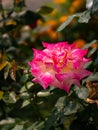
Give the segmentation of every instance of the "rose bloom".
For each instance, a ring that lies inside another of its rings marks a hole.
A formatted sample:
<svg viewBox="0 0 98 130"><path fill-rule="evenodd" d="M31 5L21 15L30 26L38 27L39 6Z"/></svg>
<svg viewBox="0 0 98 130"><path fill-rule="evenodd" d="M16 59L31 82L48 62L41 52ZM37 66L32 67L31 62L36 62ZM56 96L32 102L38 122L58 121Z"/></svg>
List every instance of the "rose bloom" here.
<svg viewBox="0 0 98 130"><path fill-rule="evenodd" d="M34 53L34 57L30 63L29 61L30 68L31 66L30 71L34 79L31 81L39 83L45 90L48 86L51 86L65 90L68 94L69 92L72 84L73 84L79 87L80 87L80 83L81 79L85 77L90 75L92 73L84 68L84 67L86 63L90 61L91 60L84 57L87 53L88 50L86 49L83 50L78 48L75 48L75 44L71 44L71 45L66 42L60 42L52 44L51 44L44 42L42 42L44 48L45 46L45 49L41 50L33 49Z"/></svg>

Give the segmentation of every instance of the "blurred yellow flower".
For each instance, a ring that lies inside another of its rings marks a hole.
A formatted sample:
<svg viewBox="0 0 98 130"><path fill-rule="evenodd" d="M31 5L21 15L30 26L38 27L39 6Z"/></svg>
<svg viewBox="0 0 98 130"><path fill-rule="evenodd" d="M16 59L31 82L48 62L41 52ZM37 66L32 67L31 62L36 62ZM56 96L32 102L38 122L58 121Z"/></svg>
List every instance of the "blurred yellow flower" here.
<svg viewBox="0 0 98 130"><path fill-rule="evenodd" d="M43 24L42 20L38 19L40 20L37 20L37 23L38 25L42 25Z"/></svg>
<svg viewBox="0 0 98 130"><path fill-rule="evenodd" d="M49 34L50 38L54 40L57 38L57 35L55 31L51 30Z"/></svg>
<svg viewBox="0 0 98 130"><path fill-rule="evenodd" d="M69 8L69 11L71 14L75 13L76 9L72 6Z"/></svg>
<svg viewBox="0 0 98 130"><path fill-rule="evenodd" d="M57 21L55 20L48 20L45 24L45 25L53 27L57 25Z"/></svg>
<svg viewBox="0 0 98 130"><path fill-rule="evenodd" d="M77 8L78 6L79 8L79 4L81 6L82 1L76 0L75 0L72 2L72 6Z"/></svg>
<svg viewBox="0 0 98 130"><path fill-rule="evenodd" d="M14 3L18 3L22 1L20 0L14 0L16 2Z"/></svg>
<svg viewBox="0 0 98 130"><path fill-rule="evenodd" d="M38 19L37 24L42 26L45 27L46 26L53 27L57 25L57 21L55 20L48 20L44 22L43 23L40 19L39 21Z"/></svg>
<svg viewBox="0 0 98 130"><path fill-rule="evenodd" d="M93 48L98 48L98 43L97 42L93 44L90 46Z"/></svg>
<svg viewBox="0 0 98 130"><path fill-rule="evenodd" d="M67 21L68 15L63 15L65 16L61 16L59 20L60 23L63 23L66 19Z"/></svg>
<svg viewBox="0 0 98 130"><path fill-rule="evenodd" d="M83 48L84 46L85 44L86 46L86 41L82 39L78 39L74 41L76 49L77 48Z"/></svg>
<svg viewBox="0 0 98 130"><path fill-rule="evenodd" d="M14 22L16 21L10 20L6 22L5 23L6 26L12 25L16 25L18 23Z"/></svg>
<svg viewBox="0 0 98 130"><path fill-rule="evenodd" d="M54 2L54 3L58 4L62 4L66 2L68 0L53 0Z"/></svg>
<svg viewBox="0 0 98 130"><path fill-rule="evenodd" d="M38 35L40 35L38 36L42 38L43 37L47 37L53 40L55 40L59 38L60 38L61 34L62 33L58 33L57 35L56 30L59 24L59 19L58 21L56 20L48 20L44 23L40 23L42 22L38 21L38 24L42 27L44 28L41 30L40 31Z"/></svg>
<svg viewBox="0 0 98 130"><path fill-rule="evenodd" d="M85 0L80 1L82 0L73 0L73 1L69 9L70 13L74 13L83 5L84 1Z"/></svg>

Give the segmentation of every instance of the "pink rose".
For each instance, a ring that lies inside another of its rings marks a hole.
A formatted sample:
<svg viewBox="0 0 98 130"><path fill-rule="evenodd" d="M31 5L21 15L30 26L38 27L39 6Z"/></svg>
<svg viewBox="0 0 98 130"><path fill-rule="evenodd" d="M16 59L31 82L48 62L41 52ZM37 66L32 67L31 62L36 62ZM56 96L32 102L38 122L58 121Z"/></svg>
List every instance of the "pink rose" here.
<svg viewBox="0 0 98 130"><path fill-rule="evenodd" d="M30 71L32 75L34 77L33 81L39 83L45 90L48 86L52 86L65 90L68 94L72 84L74 84L80 87L80 80L85 77L90 75L91 73L91 72L85 69L84 70L84 65L91 60L84 57L87 53L87 49L83 50L81 49L75 48L75 44L71 44L71 45L66 42L61 42L54 44L49 44L45 42L42 43L45 48L46 49L40 50L33 49L34 53L34 57L30 63L29 61L29 64L31 67Z"/></svg>

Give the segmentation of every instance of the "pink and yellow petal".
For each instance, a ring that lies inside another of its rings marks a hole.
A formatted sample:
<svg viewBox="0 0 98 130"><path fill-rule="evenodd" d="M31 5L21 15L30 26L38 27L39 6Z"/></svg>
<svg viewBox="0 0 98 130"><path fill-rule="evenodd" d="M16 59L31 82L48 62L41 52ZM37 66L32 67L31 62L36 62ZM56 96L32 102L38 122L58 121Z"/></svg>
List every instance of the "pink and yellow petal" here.
<svg viewBox="0 0 98 130"><path fill-rule="evenodd" d="M52 76L48 73L44 73L46 74L42 74L40 75L36 78L31 81L36 82L42 85L43 88L45 89L50 85L53 80Z"/></svg>

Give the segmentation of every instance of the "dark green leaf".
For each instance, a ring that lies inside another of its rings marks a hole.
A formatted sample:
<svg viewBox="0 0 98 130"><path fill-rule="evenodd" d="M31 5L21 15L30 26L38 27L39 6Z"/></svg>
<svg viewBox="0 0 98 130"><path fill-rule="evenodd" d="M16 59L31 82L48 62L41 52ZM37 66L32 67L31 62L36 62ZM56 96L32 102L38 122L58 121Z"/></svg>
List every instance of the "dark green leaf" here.
<svg viewBox="0 0 98 130"><path fill-rule="evenodd" d="M0 10L1 12L3 8L1 2L0 5Z"/></svg>
<svg viewBox="0 0 98 130"><path fill-rule="evenodd" d="M52 12L53 10L53 8L48 6L42 6L38 11L38 13L47 15L48 14Z"/></svg>
<svg viewBox="0 0 98 130"><path fill-rule="evenodd" d="M28 79L28 74L26 74L22 76L20 80L21 83L25 83Z"/></svg>
<svg viewBox="0 0 98 130"><path fill-rule="evenodd" d="M95 60L94 64L97 68L98 64L98 58L96 59Z"/></svg>
<svg viewBox="0 0 98 130"><path fill-rule="evenodd" d="M52 126L54 126L57 119L59 115L59 112L58 114L56 110L56 112L54 111L48 119L45 124L45 126L44 130L50 130Z"/></svg>

